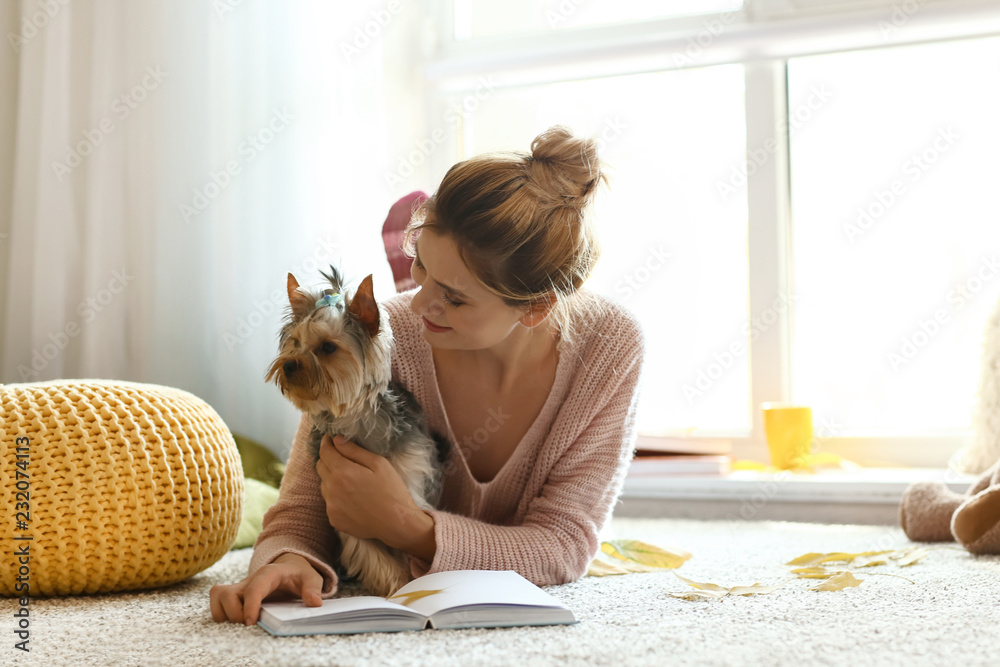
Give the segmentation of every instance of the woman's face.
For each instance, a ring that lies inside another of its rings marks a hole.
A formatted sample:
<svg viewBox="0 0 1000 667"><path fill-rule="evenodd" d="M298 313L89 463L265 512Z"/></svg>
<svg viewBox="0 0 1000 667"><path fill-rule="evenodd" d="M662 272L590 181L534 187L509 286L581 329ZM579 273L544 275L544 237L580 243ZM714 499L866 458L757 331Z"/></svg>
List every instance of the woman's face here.
<svg viewBox="0 0 1000 667"><path fill-rule="evenodd" d="M420 288L412 299L411 310L422 319L424 338L435 348L472 350L489 348L504 340L525 319L525 311L509 306L481 285L462 261L456 244L450 236L437 233L428 228L421 231L416 241L416 255L411 266L411 276Z"/></svg>

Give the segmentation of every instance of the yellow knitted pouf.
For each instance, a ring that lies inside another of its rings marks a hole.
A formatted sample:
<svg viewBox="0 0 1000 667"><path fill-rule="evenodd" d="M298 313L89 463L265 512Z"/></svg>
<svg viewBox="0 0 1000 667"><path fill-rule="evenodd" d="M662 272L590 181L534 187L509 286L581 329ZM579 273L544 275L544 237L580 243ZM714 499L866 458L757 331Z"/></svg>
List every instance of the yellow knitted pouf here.
<svg viewBox="0 0 1000 667"><path fill-rule="evenodd" d="M6 561L0 568L0 595L10 596L96 593L165 586L185 579L212 565L228 551L237 534L242 514L243 475L238 451L227 426L208 404L188 392L162 386L105 380L64 380L51 382L0 385L0 504L5 510L0 531Z"/></svg>

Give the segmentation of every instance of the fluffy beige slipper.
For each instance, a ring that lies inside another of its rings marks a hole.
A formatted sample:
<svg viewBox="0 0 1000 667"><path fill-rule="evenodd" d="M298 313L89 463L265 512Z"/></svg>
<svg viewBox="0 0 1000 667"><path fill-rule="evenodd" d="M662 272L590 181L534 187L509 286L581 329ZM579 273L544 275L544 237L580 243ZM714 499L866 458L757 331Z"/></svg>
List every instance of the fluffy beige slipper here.
<svg viewBox="0 0 1000 667"><path fill-rule="evenodd" d="M909 486L904 493L900 505L900 525L909 539L918 542L954 541L954 537L951 529L952 517L958 507L966 500L967 496L954 493L943 484L936 482L917 482Z"/></svg>
<svg viewBox="0 0 1000 667"><path fill-rule="evenodd" d="M987 488L964 502L955 512L952 520L951 531L955 539L971 553L980 554L1000 554L1000 484Z"/></svg>

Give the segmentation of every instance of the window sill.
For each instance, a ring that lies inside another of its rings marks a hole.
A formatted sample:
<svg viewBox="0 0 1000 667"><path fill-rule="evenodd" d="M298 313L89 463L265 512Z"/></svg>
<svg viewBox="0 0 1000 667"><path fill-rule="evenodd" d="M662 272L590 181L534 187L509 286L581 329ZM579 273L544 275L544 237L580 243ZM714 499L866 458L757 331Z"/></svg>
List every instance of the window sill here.
<svg viewBox="0 0 1000 667"><path fill-rule="evenodd" d="M737 471L724 476L628 476L615 516L665 518L771 520L888 525L898 525L898 507L903 492L913 481L937 481L945 483L955 492L963 493L976 477L938 468L867 468L855 471L825 471L815 474L802 474L787 472L772 473Z"/></svg>

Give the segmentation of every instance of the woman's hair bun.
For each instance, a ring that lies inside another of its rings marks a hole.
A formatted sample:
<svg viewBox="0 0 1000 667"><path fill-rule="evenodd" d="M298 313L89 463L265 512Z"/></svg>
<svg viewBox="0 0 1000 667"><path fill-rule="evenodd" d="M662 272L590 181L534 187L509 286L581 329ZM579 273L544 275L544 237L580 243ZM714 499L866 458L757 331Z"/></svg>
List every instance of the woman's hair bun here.
<svg viewBox="0 0 1000 667"><path fill-rule="evenodd" d="M415 256L417 235L426 229L448 236L455 242L463 262L486 289L512 307L529 308L556 299L550 313L564 342L573 339L575 293L584 285L600 255L600 245L590 206L600 182L606 181L598 155L596 139L575 137L566 127L554 126L538 135L531 144L531 151L506 151L481 154L458 163L448 170L437 191L421 205L405 231L404 246L411 257Z"/></svg>
<svg viewBox="0 0 1000 667"><path fill-rule="evenodd" d="M537 189L540 199L554 206L571 206L581 209L588 205L596 192L598 183L607 179L603 173L596 139L574 136L570 130L562 126L553 126L536 137L532 143L529 164L532 185Z"/></svg>

